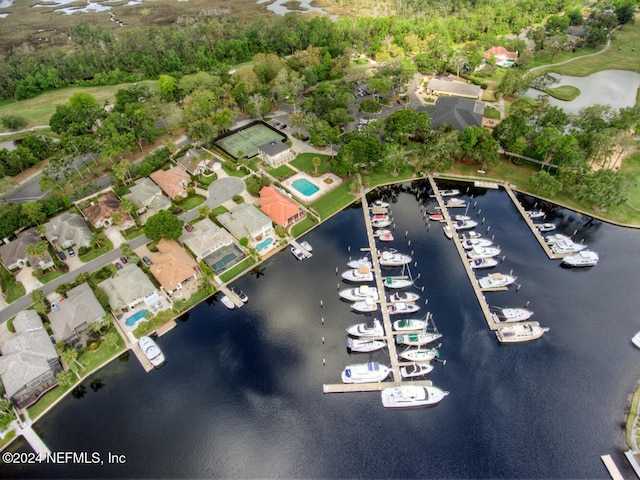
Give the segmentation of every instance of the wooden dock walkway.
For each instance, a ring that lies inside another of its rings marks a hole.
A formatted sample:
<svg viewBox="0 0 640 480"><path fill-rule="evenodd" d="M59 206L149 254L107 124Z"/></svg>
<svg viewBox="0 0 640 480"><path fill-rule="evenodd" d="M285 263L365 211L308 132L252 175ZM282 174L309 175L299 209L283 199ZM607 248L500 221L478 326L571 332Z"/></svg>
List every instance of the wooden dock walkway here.
<svg viewBox="0 0 640 480"><path fill-rule="evenodd" d="M244 304L240 298L215 274L214 279L216 288L220 291L230 299L231 299L234 304L236 308L241 308Z"/></svg>
<svg viewBox="0 0 640 480"><path fill-rule="evenodd" d="M505 190L522 216L536 238L547 255L551 259L561 259L568 255L567 253L559 254L553 252L540 231L535 225L533 221L529 216L520 202L519 202L510 186L505 184L503 186Z"/></svg>
<svg viewBox="0 0 640 480"><path fill-rule="evenodd" d="M488 326L493 331L498 329L502 326L496 323L483 294L484 291L491 291L492 289L483 290L480 286L477 280L463 247L457 231L454 229L452 240L459 254L473 289L481 308ZM447 209L439 192L438 188L432 175L428 175L428 179L430 183L432 190L440 208L440 211L444 217L446 225L453 229L453 223ZM507 287L502 288L506 290Z"/></svg>
<svg viewBox="0 0 640 480"><path fill-rule="evenodd" d="M393 331L391 319L388 308L389 303L387 301L382 273L379 263L379 257L370 217L370 208L363 190L361 197L364 218L369 246L360 250L370 252L372 259L372 268L377 289L379 293L379 299L378 303L381 310L382 322L384 326L385 335L382 339L386 340L390 361L390 365L393 378L393 382L388 382L353 384L327 384L323 385L323 393L338 393L372 391L379 391L386 388L400 385L402 380L400 368L406 362L399 363L395 341L395 335L399 333ZM429 386L433 384L429 381L415 381L411 384Z"/></svg>
<svg viewBox="0 0 640 480"><path fill-rule="evenodd" d="M608 455L602 455L601 458L610 475L613 480L623 480L624 478L617 467L611 456L607 454Z"/></svg>
<svg viewBox="0 0 640 480"><path fill-rule="evenodd" d="M162 336L177 326L177 322L173 319L158 327L155 332L158 336Z"/></svg>
<svg viewBox="0 0 640 480"><path fill-rule="evenodd" d="M23 426L17 430L16 434L17 433L23 436L23 437L31 447L34 451L36 453L43 456L51 453L50 449L47 446L41 438L36 433L31 426L29 421L29 426Z"/></svg>

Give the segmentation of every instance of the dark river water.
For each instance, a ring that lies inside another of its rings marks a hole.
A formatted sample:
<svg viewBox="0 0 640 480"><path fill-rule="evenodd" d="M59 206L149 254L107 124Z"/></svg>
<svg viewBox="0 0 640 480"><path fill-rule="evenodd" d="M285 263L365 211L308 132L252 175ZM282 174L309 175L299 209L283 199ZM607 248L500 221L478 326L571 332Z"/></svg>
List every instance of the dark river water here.
<svg viewBox="0 0 640 480"><path fill-rule="evenodd" d="M2 466L3 477L90 478L609 478L599 456L610 453L626 478L634 476L622 453L627 449L623 430L629 398L640 375L640 352L629 340L640 327L638 291L638 231L612 226L560 208L543 205L560 231L581 239L600 254L600 263L592 269L567 269L548 259L504 191L469 189L464 197L471 200L469 214L483 223L476 230L494 239L506 258L494 271L516 274L518 283L507 292L485 294L490 306L528 306L535 311L534 319L550 329L538 342L502 347L487 326L454 245L443 235L440 223L425 224L423 213L435 203L428 195L428 182L382 188L373 193L392 202L397 249L415 255L411 270L428 303L416 317L431 312L442 335L441 362L428 377L451 394L433 409L393 410L382 408L379 393L323 394L323 383L339 383L343 366L373 359L388 363L387 353L349 354L345 347L345 327L376 317L350 313L349 305L338 298L337 289L346 287L337 274L366 242L362 209L355 207L345 210L303 237L313 245L313 257L300 263L286 249L237 282L250 298L245 308L229 311L215 298L199 306L179 320L178 327L158 340L168 363L147 375L133 356L126 361L116 360L84 382L84 395L69 396L34 426L52 451L99 452L105 465L60 465ZM126 464L107 464L108 453L126 456ZM22 439L12 445L12 450L31 451Z"/></svg>

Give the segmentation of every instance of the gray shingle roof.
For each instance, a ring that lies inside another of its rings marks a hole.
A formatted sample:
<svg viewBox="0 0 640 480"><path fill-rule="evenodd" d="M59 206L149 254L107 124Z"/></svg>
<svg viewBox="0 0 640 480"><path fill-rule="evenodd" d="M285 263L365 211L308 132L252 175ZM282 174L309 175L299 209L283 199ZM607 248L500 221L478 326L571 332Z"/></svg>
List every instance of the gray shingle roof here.
<svg viewBox="0 0 640 480"><path fill-rule="evenodd" d="M117 311L137 300L141 300L145 297L155 292L156 288L143 271L137 265L129 264L122 269L112 278L106 280L98 285L100 286L108 297L110 306L112 310Z"/></svg>
<svg viewBox="0 0 640 480"><path fill-rule="evenodd" d="M484 113L484 102L458 97L440 97L436 104L427 110L432 120L432 128L435 129L439 124L444 123L451 125L455 129L461 131L468 126L472 125L477 126L481 126Z"/></svg>
<svg viewBox="0 0 640 480"><path fill-rule="evenodd" d="M100 320L106 313L98 301L89 285L86 282L72 289L67 292L67 298L63 301L58 303L58 310L52 312L48 315L53 333L54 337L57 341L65 340L74 335L76 329L80 326L86 323L88 324Z"/></svg>
<svg viewBox="0 0 640 480"><path fill-rule="evenodd" d="M92 232L86 224L80 215L68 212L65 212L44 224L46 231L45 236L52 245L57 245L61 248L67 248L72 245L90 247Z"/></svg>

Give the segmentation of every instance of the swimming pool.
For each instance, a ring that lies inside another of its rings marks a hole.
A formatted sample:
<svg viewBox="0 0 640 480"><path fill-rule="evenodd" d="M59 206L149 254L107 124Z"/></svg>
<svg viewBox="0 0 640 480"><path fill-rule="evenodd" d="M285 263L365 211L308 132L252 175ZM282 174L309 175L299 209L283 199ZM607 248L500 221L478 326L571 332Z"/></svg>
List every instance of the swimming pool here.
<svg viewBox="0 0 640 480"><path fill-rule="evenodd" d="M319 191L319 187L307 180L303 178L296 180L292 182L292 187L305 196L311 196Z"/></svg>
<svg viewBox="0 0 640 480"><path fill-rule="evenodd" d="M127 326L132 326L139 320L145 317L148 312L148 310L144 309L138 312L130 317L126 319L125 324Z"/></svg>
<svg viewBox="0 0 640 480"><path fill-rule="evenodd" d="M268 238L263 241L257 244L256 246L258 250L261 250L269 246L273 241L273 239L272 238Z"/></svg>

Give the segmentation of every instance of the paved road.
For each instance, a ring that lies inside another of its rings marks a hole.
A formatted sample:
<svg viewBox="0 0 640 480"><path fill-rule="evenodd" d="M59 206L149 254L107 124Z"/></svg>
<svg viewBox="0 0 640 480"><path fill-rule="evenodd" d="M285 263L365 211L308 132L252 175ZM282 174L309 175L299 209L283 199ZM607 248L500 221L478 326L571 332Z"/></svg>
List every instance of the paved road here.
<svg viewBox="0 0 640 480"><path fill-rule="evenodd" d="M118 259L122 254L120 248L116 248L101 256L62 276L44 285L41 289L46 296L54 292L58 285L67 282L71 282L76 278L78 274L85 272L92 272L101 268L105 265ZM20 311L29 307L32 303L30 295L26 295L12 303L0 311L0 323L5 321L14 316ZM129 244L133 250L149 242L148 238L143 235L132 240Z"/></svg>

